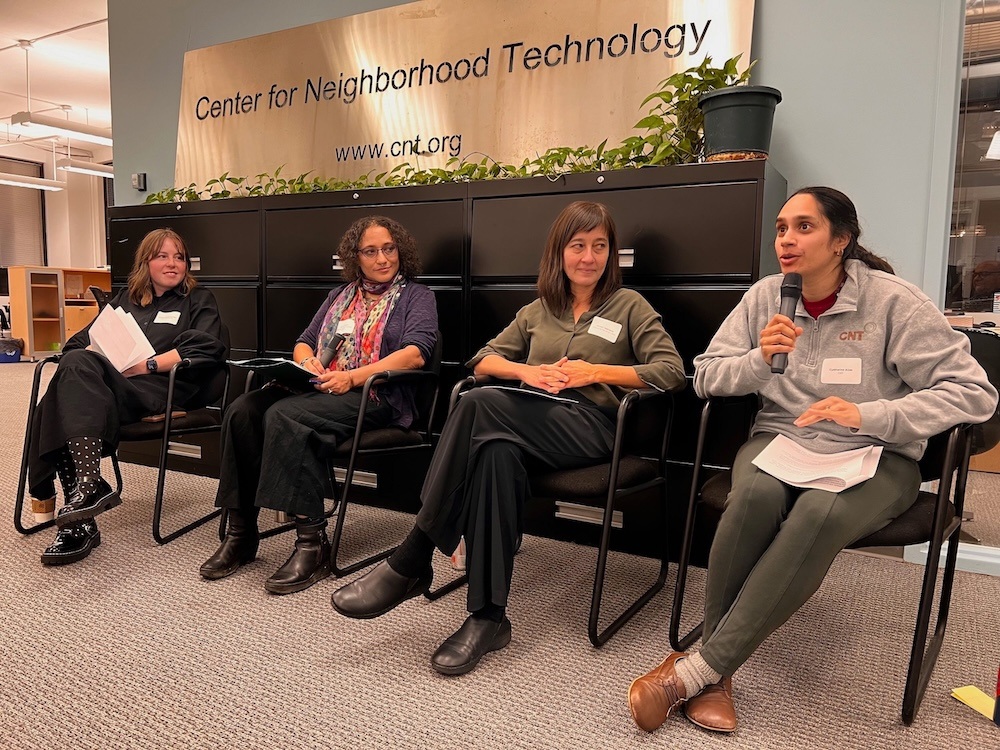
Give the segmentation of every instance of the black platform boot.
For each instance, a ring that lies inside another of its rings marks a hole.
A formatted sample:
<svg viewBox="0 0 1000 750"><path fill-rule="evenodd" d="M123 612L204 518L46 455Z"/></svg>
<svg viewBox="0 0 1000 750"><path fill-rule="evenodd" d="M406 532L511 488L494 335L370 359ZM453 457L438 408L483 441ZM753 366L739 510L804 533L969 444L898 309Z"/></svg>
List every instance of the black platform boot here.
<svg viewBox="0 0 1000 750"><path fill-rule="evenodd" d="M254 507L249 509L230 509L228 513L228 528L225 536L216 552L200 567L200 574L204 579L215 580L229 576L241 566L254 560L258 549L259 539L257 520L260 508Z"/></svg>
<svg viewBox="0 0 1000 750"><path fill-rule="evenodd" d="M87 557L93 549L101 544L101 535L93 518L79 523L64 527L59 530L53 543L47 547L41 555L41 564L50 566L71 564Z"/></svg>
<svg viewBox="0 0 1000 750"><path fill-rule="evenodd" d="M295 519L297 537L294 550L288 559L265 583L265 589L272 594L288 594L303 590L330 575L330 559L331 547L326 535L327 519Z"/></svg>

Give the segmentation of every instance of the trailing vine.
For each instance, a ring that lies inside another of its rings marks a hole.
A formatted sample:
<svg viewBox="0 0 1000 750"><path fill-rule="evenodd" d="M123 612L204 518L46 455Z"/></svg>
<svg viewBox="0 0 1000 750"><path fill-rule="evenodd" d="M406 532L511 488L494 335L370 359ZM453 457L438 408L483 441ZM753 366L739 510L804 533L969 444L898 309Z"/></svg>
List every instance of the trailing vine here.
<svg viewBox="0 0 1000 750"><path fill-rule="evenodd" d="M740 74L737 55L720 68L711 66L711 57L705 57L700 65L675 73L662 81L639 105L654 104L633 128L641 133L629 136L614 148L607 148L607 139L596 147L553 147L533 159L526 159L520 164L503 164L480 152L450 159L443 168L421 169L405 162L375 176L370 172L353 180L327 179L312 175L312 171L290 177L282 175L283 166L270 173L264 172L251 179L244 176L231 176L229 172L210 180L201 188L193 183L183 187L173 187L148 195L146 204L306 193L539 176L555 179L566 174L689 163L697 161L703 153L703 117L697 101L704 94L721 88L747 83L754 62Z"/></svg>

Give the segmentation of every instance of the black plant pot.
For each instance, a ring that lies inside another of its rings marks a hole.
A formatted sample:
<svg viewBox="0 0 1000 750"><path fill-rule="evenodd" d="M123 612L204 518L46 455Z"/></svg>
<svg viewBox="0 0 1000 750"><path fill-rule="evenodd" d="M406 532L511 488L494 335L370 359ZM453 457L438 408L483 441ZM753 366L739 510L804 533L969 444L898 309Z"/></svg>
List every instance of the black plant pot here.
<svg viewBox="0 0 1000 750"><path fill-rule="evenodd" d="M706 161L764 158L768 155L775 106L781 101L781 93L776 89L764 86L734 86L713 91L700 97L699 104L704 116L704 137Z"/></svg>

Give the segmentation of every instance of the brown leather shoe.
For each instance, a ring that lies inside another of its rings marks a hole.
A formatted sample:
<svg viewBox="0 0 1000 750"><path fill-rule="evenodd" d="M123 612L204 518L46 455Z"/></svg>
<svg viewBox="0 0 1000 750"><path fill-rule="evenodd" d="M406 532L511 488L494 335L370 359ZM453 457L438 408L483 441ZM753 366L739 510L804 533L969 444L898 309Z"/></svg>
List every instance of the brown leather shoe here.
<svg viewBox="0 0 1000 750"><path fill-rule="evenodd" d="M675 661L688 655L684 652L672 652L660 665L648 673L634 680L628 690L628 701L631 714L636 724L645 731L651 732L658 728L677 708L685 699L685 687L675 672Z"/></svg>
<svg viewBox="0 0 1000 750"><path fill-rule="evenodd" d="M702 728L717 732L732 733L737 727L737 719L734 704L732 698L732 677L725 677L718 683L707 686L703 691L688 700L684 705L683 710L687 718L693 723Z"/></svg>

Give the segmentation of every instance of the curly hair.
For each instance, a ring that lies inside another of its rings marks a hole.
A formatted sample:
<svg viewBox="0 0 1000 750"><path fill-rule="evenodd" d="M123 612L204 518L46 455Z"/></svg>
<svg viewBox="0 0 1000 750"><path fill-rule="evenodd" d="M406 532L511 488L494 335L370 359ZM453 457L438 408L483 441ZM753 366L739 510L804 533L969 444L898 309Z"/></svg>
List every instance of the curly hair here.
<svg viewBox="0 0 1000 750"><path fill-rule="evenodd" d="M127 283L130 301L136 305L145 306L153 302L154 290L149 271L149 263L159 252L165 240L172 239L183 255L185 266L185 277L174 290L185 297L197 283L196 279L190 274L189 254L184 240L171 228L162 228L151 231L144 237L135 253L133 264Z"/></svg>
<svg viewBox="0 0 1000 750"><path fill-rule="evenodd" d="M360 279L362 275L361 267L358 258L361 240L366 230L372 227L381 227L387 230L398 250L399 270L405 279L411 279L419 275L422 270L415 239L399 222L385 216L373 215L356 220L347 230L339 243L338 254L342 269L342 275L345 281L350 282Z"/></svg>

